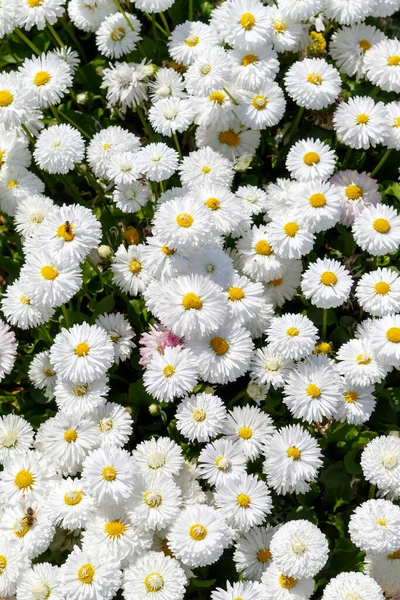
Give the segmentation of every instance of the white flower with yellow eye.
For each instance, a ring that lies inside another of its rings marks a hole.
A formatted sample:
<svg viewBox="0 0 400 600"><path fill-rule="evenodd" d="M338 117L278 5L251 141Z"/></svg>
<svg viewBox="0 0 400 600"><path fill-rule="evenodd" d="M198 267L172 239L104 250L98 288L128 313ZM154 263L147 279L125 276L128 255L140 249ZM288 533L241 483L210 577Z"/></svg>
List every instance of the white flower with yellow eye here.
<svg viewBox="0 0 400 600"><path fill-rule="evenodd" d="M255 460L262 452L263 446L267 439L276 432L271 417L266 413L261 411L258 407L248 406L243 407L234 407L233 410L228 412L228 419L226 424L224 437L232 441L238 441L243 452L247 459Z"/></svg>
<svg viewBox="0 0 400 600"><path fill-rule="evenodd" d="M351 540L354 544L364 552L374 555L389 554L398 550L400 546L400 507L390 501L381 499L370 499L358 506L351 515L349 525L349 532Z"/></svg>
<svg viewBox="0 0 400 600"><path fill-rule="evenodd" d="M83 486L81 480L76 478L67 477L51 488L46 499L46 511L52 523L64 529L72 531L84 528L88 520L92 515L95 509L93 500L89 494L88 490Z"/></svg>
<svg viewBox="0 0 400 600"><path fill-rule="evenodd" d="M161 552L150 551L144 554L125 569L123 581L123 595L126 600L163 600L167 599L182 600L185 594L185 587L187 584L187 579L184 570L178 561L173 557L169 555L165 555Z"/></svg>
<svg viewBox="0 0 400 600"><path fill-rule="evenodd" d="M62 584L60 580L60 567L44 562L32 565L30 569L26 570L20 580L17 587L17 595L20 600L63 600L64 596L64 592Z"/></svg>
<svg viewBox="0 0 400 600"><path fill-rule="evenodd" d="M182 502L181 491L172 478L168 477L161 472L155 472L141 477L140 480L127 504L128 510L143 527L147 531L152 530L160 530L172 525L179 513Z"/></svg>
<svg viewBox="0 0 400 600"><path fill-rule="evenodd" d="M218 396L204 392L184 398L178 406L175 417L177 422L177 428L183 436L192 441L206 442L215 437L223 431L226 419L226 409L222 400Z"/></svg>
<svg viewBox="0 0 400 600"><path fill-rule="evenodd" d="M45 108L51 105L58 105L72 84L72 74L71 69L67 63L52 52L29 59L26 59L19 70L23 83L31 93L35 97L40 108Z"/></svg>
<svg viewBox="0 0 400 600"><path fill-rule="evenodd" d="M89 551L75 546L73 550L68 556L61 568L61 580L64 589L68 589L68 595L70 600L100 600L111 600L121 585L122 574L119 568L119 563L110 560L108 556L101 554L95 550Z"/></svg>
<svg viewBox="0 0 400 600"><path fill-rule="evenodd" d="M199 456L198 461L201 478L205 479L212 485L220 485L245 474L246 468L246 458L239 443L225 438L220 438L206 445L201 452Z"/></svg>

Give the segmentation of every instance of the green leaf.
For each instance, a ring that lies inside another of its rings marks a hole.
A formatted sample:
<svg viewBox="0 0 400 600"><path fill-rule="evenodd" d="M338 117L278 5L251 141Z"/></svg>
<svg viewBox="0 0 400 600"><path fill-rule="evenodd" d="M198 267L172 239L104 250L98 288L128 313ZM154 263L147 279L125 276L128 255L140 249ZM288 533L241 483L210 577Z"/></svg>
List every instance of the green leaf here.
<svg viewBox="0 0 400 600"><path fill-rule="evenodd" d="M114 308L115 304L114 296L110 294L101 299L95 306L95 308L93 314L93 319L96 319L99 315L106 314L110 313Z"/></svg>
<svg viewBox="0 0 400 600"><path fill-rule="evenodd" d="M211 587L216 583L216 579L201 580L199 579L193 578L189 581L194 587L203 588L207 588Z"/></svg>
<svg viewBox="0 0 400 600"><path fill-rule="evenodd" d="M347 472L353 475L361 475L363 471L360 465L360 459L359 450L355 449L356 450L351 450L347 452L344 458L344 464Z"/></svg>

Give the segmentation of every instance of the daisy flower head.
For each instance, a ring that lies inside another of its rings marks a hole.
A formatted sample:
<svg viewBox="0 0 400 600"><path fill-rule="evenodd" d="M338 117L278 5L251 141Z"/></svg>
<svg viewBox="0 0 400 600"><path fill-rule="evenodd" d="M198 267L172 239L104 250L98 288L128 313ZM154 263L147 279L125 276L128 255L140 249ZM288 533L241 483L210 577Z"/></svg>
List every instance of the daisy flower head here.
<svg viewBox="0 0 400 600"><path fill-rule="evenodd" d="M378 268L375 270L364 274L358 282L355 294L360 305L364 310L373 316L380 317L400 312L400 280L396 271L386 268Z"/></svg>
<svg viewBox="0 0 400 600"><path fill-rule="evenodd" d="M299 418L307 422L322 422L324 418L330 418L334 415L341 396L339 389L341 380L339 374L335 369L335 363L325 356L313 356L308 358L303 362L299 362L287 377L283 392L285 403L295 418Z"/></svg>
<svg viewBox="0 0 400 600"><path fill-rule="evenodd" d="M111 156L125 152L136 152L140 147L140 141L138 137L120 126L109 126L94 135L90 141L86 151L86 156L90 167L96 177L104 178L107 174Z"/></svg>
<svg viewBox="0 0 400 600"><path fill-rule="evenodd" d="M324 181L313 180L305 184L298 185L296 196L290 198L290 211L299 211L301 215L301 219L307 228L312 233L317 233L329 229L335 225L340 219L342 211L339 192L334 184Z"/></svg>
<svg viewBox="0 0 400 600"><path fill-rule="evenodd" d="M251 51L240 49L229 50L229 54L231 58L233 67L232 72L232 80L237 88L253 89L264 84L266 80L273 80L279 70L279 63L276 52L269 43L265 43L257 48L251 48Z"/></svg>
<svg viewBox="0 0 400 600"><path fill-rule="evenodd" d="M230 81L232 64L229 54L221 47L216 45L208 45L196 58L185 73L184 78L187 91L190 95L197 96L203 96L209 94L212 90L221 89Z"/></svg>
<svg viewBox="0 0 400 600"><path fill-rule="evenodd" d="M308 109L317 110L325 108L336 100L341 90L341 80L338 71L321 58L307 58L293 64L285 75L285 87L290 97L299 105Z"/></svg>
<svg viewBox="0 0 400 600"><path fill-rule="evenodd" d="M263 470L267 477L267 484L279 494L306 493L310 490L309 483L316 481L318 472L322 465L322 454L317 441L304 429L299 425L289 425L281 429L265 442L264 451L266 458L263 465Z"/></svg>
<svg viewBox="0 0 400 600"><path fill-rule="evenodd" d="M31 196L41 195L44 191L44 183L35 175L22 166L5 166L0 172L0 210L4 212L10 216L14 216L19 207L20 203Z"/></svg>
<svg viewBox="0 0 400 600"><path fill-rule="evenodd" d="M281 277L272 279L264 283L267 301L272 303L275 306L282 306L287 300L291 300L295 296L300 285L302 269L303 270L302 261L293 259L288 263L286 269Z"/></svg>
<svg viewBox="0 0 400 600"><path fill-rule="evenodd" d="M228 525L242 532L248 531L253 527L261 524L264 520L267 514L271 513L272 505L271 496L266 484L254 475L239 475L236 479L230 479L218 485L214 494L215 503Z"/></svg>
<svg viewBox="0 0 400 600"><path fill-rule="evenodd" d="M141 26L139 19L131 13L126 13L126 17L120 13L116 13L106 17L96 32L96 44L100 53L109 58L118 58L135 50L138 42L143 38L140 34Z"/></svg>
<svg viewBox="0 0 400 600"><path fill-rule="evenodd" d="M0 592L2 596L10 596L15 593L17 583L23 573L26 574L29 564L27 556L23 553L21 553L19 548L16 543L9 540L3 539L0 543L1 570L0 577Z"/></svg>
<svg viewBox="0 0 400 600"><path fill-rule="evenodd" d="M165 11L169 9L173 4L175 0L135 0L135 6L140 10L149 12L149 13Z"/></svg>
<svg viewBox="0 0 400 600"><path fill-rule="evenodd" d="M357 507L350 517L349 528L350 537L353 543L363 551L373 555L380 554L388 554L394 552L400 548L400 507L387 500L377 499L368 500Z"/></svg>
<svg viewBox="0 0 400 600"><path fill-rule="evenodd" d="M325 181L332 175L335 168L336 155L332 149L326 144L317 139L307 138L308 139L298 141L291 147L286 160L286 166L292 177L302 181L308 182L314 179Z"/></svg>
<svg viewBox="0 0 400 600"><path fill-rule="evenodd" d="M164 285L163 297L159 299L155 312L165 326L178 336L185 336L185 339L200 338L211 334L224 324L228 307L228 302L222 288L205 276L197 275L182 275Z"/></svg>
<svg viewBox="0 0 400 600"><path fill-rule="evenodd" d="M209 147L203 147L196 151L192 152L187 156L185 156L179 168L181 181L183 186L189 188L205 184L218 185L229 187L233 180L234 174L232 162L226 158L220 153Z"/></svg>
<svg viewBox="0 0 400 600"><path fill-rule="evenodd" d="M325 8L323 0L313 1L315 0L279 0L278 9L286 16L296 22L308 20Z"/></svg>
<svg viewBox="0 0 400 600"><path fill-rule="evenodd" d="M333 259L318 259L315 262L310 264L302 276L301 288L305 297L311 300L312 304L320 308L335 308L340 306L348 300L353 281L348 271L340 262Z"/></svg>
<svg viewBox="0 0 400 600"><path fill-rule="evenodd" d="M399 314L383 316L382 318L375 321L371 328L369 340L373 351L384 364L398 368L400 365L400 316Z"/></svg>
<svg viewBox="0 0 400 600"><path fill-rule="evenodd" d="M108 445L112 445L122 447L128 442L132 432L132 425L133 421L127 409L120 404L108 402L98 409L93 417L97 425L99 440L101 446Z"/></svg>
<svg viewBox="0 0 400 600"><path fill-rule="evenodd" d="M54 206L53 200L41 194L36 194L25 198L18 202L15 213L15 228L20 234L26 238L35 235L41 222L50 214Z"/></svg>
<svg viewBox="0 0 400 600"><path fill-rule="evenodd" d="M228 297L228 302L231 313L236 323L243 325L259 316L260 311L265 303L264 292L264 288L260 282L253 282L245 276L234 273L229 286L227 286L226 293Z"/></svg>
<svg viewBox="0 0 400 600"><path fill-rule="evenodd" d="M11 166L19 166L28 167L31 162L31 154L28 145L28 139L19 137L13 130L7 131L3 129L0 142L0 169L6 165Z"/></svg>
<svg viewBox="0 0 400 600"><path fill-rule="evenodd" d="M273 351L268 345L261 348L257 348L252 356L250 368L250 376L261 385L271 386L275 389L283 386L286 378L294 367L292 360L283 358L278 351Z"/></svg>
<svg viewBox="0 0 400 600"><path fill-rule="evenodd" d="M138 444L132 454L136 461L142 474L145 478L149 475L159 472L168 477L176 477L182 468L183 463L182 450L174 441L166 437L152 438Z"/></svg>
<svg viewBox="0 0 400 600"><path fill-rule="evenodd" d="M114 358L116 365L128 359L131 355L132 349L136 347L135 343L132 340L134 336L134 332L130 324L121 312L120 313L106 314L100 315L96 320L95 324L104 329L108 334L110 339L114 345Z"/></svg>
<svg viewBox="0 0 400 600"><path fill-rule="evenodd" d="M142 258L144 267L147 272L158 280L169 280L170 278L179 274L187 274L190 269L190 265L189 260L174 249L169 247L163 243L163 240L156 236L148 236L146 239L146 244L142 249Z"/></svg>
<svg viewBox="0 0 400 600"><path fill-rule="evenodd" d="M355 385L344 379L341 386L341 398L336 409L335 420L355 425L367 422L371 416L376 406L376 400L374 396L374 387L367 385Z"/></svg>
<svg viewBox="0 0 400 600"><path fill-rule="evenodd" d="M74 415L78 414L82 417L86 416L105 404L109 388L107 384L108 378L104 376L100 377L92 382L75 382L56 377L53 365L47 360L37 367L40 372L40 376L39 383L43 386L47 384L48 379L56 379L54 389L55 400L58 407L63 413L70 415ZM33 360L31 368L35 365Z"/></svg>
<svg viewBox="0 0 400 600"><path fill-rule="evenodd" d="M198 380L198 366L194 356L190 350L178 346L178 347L165 348L163 355L154 354L147 366L143 376L143 381L146 391L159 401L170 402L176 398L180 398L188 393L192 391Z"/></svg>
<svg viewBox="0 0 400 600"><path fill-rule="evenodd" d="M194 121L196 124L211 128L216 127L219 129L228 129L235 120L235 115L233 111L234 106L233 102L225 90L221 89L211 90L209 94L199 97L192 97L189 102L193 105L194 111Z"/></svg>
<svg viewBox="0 0 400 600"><path fill-rule="evenodd" d="M222 400L218 396L205 392L203 392L192 396L184 398L178 406L175 417L177 422L177 428L181 433L185 437L191 441L207 442L211 439L215 437L223 431L227 416L225 406Z"/></svg>
<svg viewBox="0 0 400 600"><path fill-rule="evenodd" d="M98 553L94 550L90 551L75 546L71 553L68 556L61 568L61 578L63 589L68 589L68 594L71 600L79 600L83 597L87 600L94 600L101 598L104 600L111 600L121 585L122 574L118 567L118 563L111 561L108 556Z"/></svg>
<svg viewBox="0 0 400 600"><path fill-rule="evenodd" d="M20 580L17 587L17 595L20 600L32 600L36 596L40 598L47 595L48 600L61 600L65 597L60 577L60 568L47 562L37 564L32 565L30 569L26 570Z"/></svg>
<svg viewBox="0 0 400 600"><path fill-rule="evenodd" d="M400 93L400 84L399 80L400 72L400 41L396 39L386 39L384 38L367 51L364 62L366 77L372 84L379 86L383 91Z"/></svg>
<svg viewBox="0 0 400 600"><path fill-rule="evenodd" d="M234 442L239 442L242 451L247 459L254 460L263 452L263 446L268 438L274 434L275 430L271 417L257 407L248 406L242 407L234 407L233 410L228 412L228 417L225 429L224 437Z"/></svg>
<svg viewBox="0 0 400 600"><path fill-rule="evenodd" d="M304 578L298 579L287 575L281 572L277 567L273 561L267 568L261 579L262 585L264 590L268 590L268 594L275 600L308 600L311 598L315 585L313 578Z"/></svg>
<svg viewBox="0 0 400 600"><path fill-rule="evenodd" d="M389 148L400 150L400 102L392 102L386 105L387 114L387 118L390 129L386 140L385 141L385 145Z"/></svg>
<svg viewBox="0 0 400 600"><path fill-rule="evenodd" d="M148 271L143 267L142 258L142 254L143 244L131 245L126 249L122 243L113 256L111 268L113 272L113 281L125 292L135 297L146 289L152 278Z"/></svg>
<svg viewBox="0 0 400 600"><path fill-rule="evenodd" d="M316 237L308 230L307 225L303 223L303 218L297 219L296 210L291 213L277 214L268 226L270 232L269 237L273 249L279 257L286 259L299 259L310 252L313 246Z"/></svg>
<svg viewBox="0 0 400 600"><path fill-rule="evenodd" d="M330 20L335 20L342 25L351 25L357 23L363 22L370 13L374 4L374 0L364 0L361 2L358 0L333 0L333 2L325 8L326 12L326 17Z"/></svg>
<svg viewBox="0 0 400 600"><path fill-rule="evenodd" d="M125 213L136 213L143 206L147 203L150 197L150 189L148 185L139 181L132 181L128 183L117 185L113 192L113 201L120 210Z"/></svg>
<svg viewBox="0 0 400 600"><path fill-rule="evenodd" d="M249 185L242 185L244 186L239 186L235 193L235 197L240 201L240 208L245 211L250 215L256 215L265 212L267 207L267 195L265 191L257 186Z"/></svg>
<svg viewBox="0 0 400 600"><path fill-rule="evenodd" d="M139 523L142 523L145 530L160 530L170 526L174 522L180 511L182 500L181 495L181 491L172 478L167 476L161 472L154 471L153 473L142 476L134 492L127 505L130 511Z"/></svg>
<svg viewBox="0 0 400 600"><path fill-rule="evenodd" d="M223 249L216 245L208 245L199 253L197 248L187 253L190 266L189 270L200 275L208 277L215 283L223 287L229 286L232 281L234 274L233 261Z"/></svg>
<svg viewBox="0 0 400 600"><path fill-rule="evenodd" d="M383 495L398 496L400 488L400 438L389 435L385 436L383 434L368 442L361 455L361 465L365 479L372 484L376 486Z"/></svg>
<svg viewBox="0 0 400 600"><path fill-rule="evenodd" d="M152 126L156 132L169 137L178 132L182 132L186 131L193 121L193 105L188 99L174 98L161 99L152 106L149 112L149 119Z"/></svg>
<svg viewBox="0 0 400 600"><path fill-rule="evenodd" d="M382 589L386 597L396 597L400 588L400 575L397 567L399 555L399 551L388 555L366 555L364 562L364 573L375 581Z"/></svg>
<svg viewBox="0 0 400 600"><path fill-rule="evenodd" d="M37 57L25 60L19 71L23 81L23 85L27 87L34 96L40 108L45 108L51 105L58 105L72 83L72 74L70 66L55 54L50 52Z"/></svg>
<svg viewBox="0 0 400 600"><path fill-rule="evenodd" d="M375 580L368 576L358 572L343 572L330 580L323 593L322 600L345 600L352 596L358 597L364 600L383 600L384 596L381 588Z"/></svg>
<svg viewBox="0 0 400 600"><path fill-rule="evenodd" d="M57 56L69 66L71 70L72 74L74 74L81 63L80 56L79 58L79 53L75 50L68 46L64 46L54 50L54 54Z"/></svg>
<svg viewBox="0 0 400 600"><path fill-rule="evenodd" d="M29 31L34 25L40 30L44 30L47 20L52 26L65 11L65 0L43 0L39 3L28 0L17 0L17 25Z"/></svg>
<svg viewBox="0 0 400 600"><path fill-rule="evenodd" d="M254 527L247 533L243 533L239 538L235 544L235 549L233 557L236 569L245 579L260 581L263 574L271 563L272 558L272 554L270 550L270 542L277 528L267 525Z"/></svg>
<svg viewBox="0 0 400 600"><path fill-rule="evenodd" d="M9 130L22 124L26 124L29 120L40 118L40 113L36 99L32 95L30 91L24 86L21 75L15 72L5 73L0 74L0 123L5 130Z"/></svg>
<svg viewBox="0 0 400 600"><path fill-rule="evenodd" d="M366 53L370 48L386 38L385 34L373 26L360 23L347 27L339 28L332 36L329 46L329 53L332 58L341 72L350 76L356 76L357 79L361 79L365 72L364 60Z"/></svg>
<svg viewBox="0 0 400 600"><path fill-rule="evenodd" d="M9 414L0 417L0 462L4 465L18 456L23 455L32 447L33 437L33 430L31 426L26 420L19 416L13 414Z"/></svg>
<svg viewBox="0 0 400 600"><path fill-rule="evenodd" d="M100 88L107 90L106 96L109 106L115 106L120 107L124 112L129 107L134 109L139 104L148 99L147 98L148 79L139 70L140 65L134 63L118 62L112 66L103 70L103 80Z"/></svg>
<svg viewBox="0 0 400 600"><path fill-rule="evenodd" d="M165 598L174 598L174 600L182 600L185 594L185 587L187 584L187 580L184 570L178 560L161 552L150 551L144 554L125 569L123 581L123 595L126 600L161 600Z"/></svg>
<svg viewBox="0 0 400 600"><path fill-rule="evenodd" d="M197 128L195 136L196 144L199 148L210 147L234 163L231 167L235 168L235 161L240 160L243 155L252 157L259 146L261 139L261 133L256 129L250 129L246 126L241 124L239 120L235 117L230 124L229 128L225 128L219 125L218 127L206 126L201 126Z"/></svg>
<svg viewBox="0 0 400 600"><path fill-rule="evenodd" d="M43 497L36 500L31 496L25 500L23 499L13 503L7 507L2 516L2 534L7 544L16 543L18 547L18 551L22 556L26 556L30 559L36 558L48 549L55 535L55 529L47 513L45 502ZM47 496L47 492L54 485L53 481L53 485L44 492Z"/></svg>
<svg viewBox="0 0 400 600"><path fill-rule="evenodd" d="M311 354L316 344L318 331L309 318L300 314L292 314L288 313L280 317L274 317L266 332L268 342L272 351L278 353L285 359L292 359L297 360L305 358Z"/></svg>
<svg viewBox="0 0 400 600"><path fill-rule="evenodd" d="M94 509L94 504L92 499L87 490L83 489L82 482L77 478L67 477L51 488L46 501L46 510L53 524L72 531L78 529L84 528L89 518L93 515Z"/></svg>
<svg viewBox="0 0 400 600"><path fill-rule="evenodd" d="M45 389L50 398L54 395L52 394L56 381L56 377L54 369L49 360L49 351L44 351L36 354L29 365L28 376L32 384L38 389Z"/></svg>
<svg viewBox="0 0 400 600"><path fill-rule="evenodd" d="M0 7L0 38L2 38L6 35L10 33L14 30L16 21L16 8L13 0L3 0Z"/></svg>
<svg viewBox="0 0 400 600"><path fill-rule="evenodd" d="M170 55L174 60L183 65L188 66L201 56L204 51L211 46L217 45L218 39L212 28L208 25L199 21L186 21L177 25L172 32L168 42L168 50Z"/></svg>
<svg viewBox="0 0 400 600"><path fill-rule="evenodd" d="M374 256L380 256L395 252L398 248L400 241L400 217L397 211L394 207L387 205L379 204L365 207L355 220L352 227L352 232L356 243L363 250Z"/></svg>
<svg viewBox="0 0 400 600"><path fill-rule="evenodd" d="M222 438L206 445L200 453L198 460L199 469L201 477L213 485L219 486L225 483L245 474L246 468L246 458L238 442Z"/></svg>
<svg viewBox="0 0 400 600"><path fill-rule="evenodd" d="M220 25L225 44L230 44L233 48L248 51L256 49L269 41L272 33L272 20L268 10L257 0L232 0L223 12Z"/></svg>
<svg viewBox="0 0 400 600"><path fill-rule="evenodd" d="M237 95L239 106L236 112L239 119L243 124L253 129L262 130L276 125L282 118L285 112L286 102L282 91L278 84L271 82L259 86L252 91L241 90Z"/></svg>
<svg viewBox="0 0 400 600"><path fill-rule="evenodd" d="M338 171L330 180L330 183L335 185L338 192L343 210L340 219L340 223L347 225L351 225L360 214L364 207L373 205L380 204L382 199L379 192L377 180L373 179L365 172L359 172L352 170Z"/></svg>
<svg viewBox="0 0 400 600"><path fill-rule="evenodd" d="M111 154L106 171L107 178L113 181L118 186L131 184L135 182L140 178L141 174L140 168L137 161L137 157L138 153L135 151L124 151Z"/></svg>
<svg viewBox="0 0 400 600"><path fill-rule="evenodd" d="M0 319L0 380L1 380L12 371L17 353L17 344L15 335L7 323L6 323Z"/></svg>
<svg viewBox="0 0 400 600"><path fill-rule="evenodd" d="M386 376L388 369L385 363L387 361L376 354L369 339L365 338L351 340L340 347L335 358L339 361L337 367L340 373L345 377L346 381L352 385L368 386L381 381Z"/></svg>
<svg viewBox="0 0 400 600"><path fill-rule="evenodd" d="M276 255L273 248L271 238L271 226L270 224L258 226L253 225L251 229L247 230L237 242L236 246L238 261L241 272L256 281L267 281L273 278L278 278L284 274L289 261Z"/></svg>
<svg viewBox="0 0 400 600"><path fill-rule="evenodd" d="M280 526L272 537L270 546L275 566L290 577L301 578L307 578L315 576L324 566L327 562L329 550L327 538L315 524L305 520L292 520Z"/></svg>
<svg viewBox="0 0 400 600"><path fill-rule="evenodd" d="M85 148L84 140L79 131L68 124L52 125L41 132L37 139L34 154L34 159L39 168L53 174L65 174L74 169L74 164L82 161L84 156Z"/></svg>
<svg viewBox="0 0 400 600"><path fill-rule="evenodd" d="M219 588L217 588L211 592L211 600L233 600L240 596L244 600L261 600L264 598L263 589L257 582L246 581L236 582L232 584L228 581L226 583L226 590Z"/></svg>
<svg viewBox="0 0 400 600"><path fill-rule="evenodd" d="M95 32L99 27L106 17L117 12L118 10L111 0L103 0L100 2L94 2L86 0L69 0L67 8L69 17L74 26L83 31L88 32Z"/></svg>
<svg viewBox="0 0 400 600"><path fill-rule="evenodd" d="M296 51L305 41L307 34L308 27L304 25L296 18L289 17L288 12L279 6L271 5L267 7L273 20L273 27L271 40L273 47L278 53L286 51ZM290 7L294 9L301 6L311 8L311 3L295 3L291 2ZM289 8L289 1L287 5Z"/></svg>
<svg viewBox="0 0 400 600"><path fill-rule="evenodd" d="M349 98L347 102L341 102L335 110L333 118L333 125L339 141L354 149L368 149L384 142L389 132L389 128L386 117L385 105L381 102L375 103L373 99L366 96L356 96Z"/></svg>
<svg viewBox="0 0 400 600"><path fill-rule="evenodd" d="M92 382L105 375L106 371L111 367L114 361L114 346L105 330L97 325L91 325L84 323L80 325L76 324L69 329L63 329L55 338L50 351L50 360L58 377L74 382Z"/></svg>
<svg viewBox="0 0 400 600"><path fill-rule="evenodd" d="M206 566L214 563L219 559L230 540L230 536L228 528L224 518L220 515L216 519L215 512L215 508L202 504L192 504L183 509L175 521L168 533L168 545L174 556L184 564L190 567L195 567Z"/></svg>
<svg viewBox="0 0 400 600"><path fill-rule="evenodd" d="M138 170L142 173L151 181L162 181L171 177L178 167L178 153L164 143L152 143L140 149L136 157Z"/></svg>

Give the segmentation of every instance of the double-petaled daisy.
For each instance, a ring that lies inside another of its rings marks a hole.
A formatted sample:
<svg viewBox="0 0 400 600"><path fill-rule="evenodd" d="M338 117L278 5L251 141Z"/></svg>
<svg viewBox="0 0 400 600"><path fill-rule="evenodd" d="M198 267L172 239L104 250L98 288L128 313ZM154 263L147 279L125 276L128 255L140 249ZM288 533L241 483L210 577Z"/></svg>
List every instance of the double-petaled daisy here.
<svg viewBox="0 0 400 600"><path fill-rule="evenodd" d="M145 477L155 472L159 472L169 477L177 476L182 467L183 462L182 451L180 447L172 440L166 437L152 438L143 442L136 446L133 455L142 473Z"/></svg>
<svg viewBox="0 0 400 600"><path fill-rule="evenodd" d="M347 102L341 102L335 111L333 118L333 124L338 138L341 142L354 149L368 149L375 146L380 143L383 143L389 131L389 127L387 121L385 107L382 102L375 103L372 98L365 96L355 96L350 98Z"/></svg>
<svg viewBox="0 0 400 600"><path fill-rule="evenodd" d="M400 242L400 216L394 207L386 205L380 204L376 206L365 207L356 219L353 224L352 230L355 241L361 249L375 256L385 255L396 251Z"/></svg>
<svg viewBox="0 0 400 600"><path fill-rule="evenodd" d="M384 596L382 590L376 581L371 577L358 572L343 572L330 580L324 591L322 598L324 600L346 600L352 596L362 598L368 600L383 600Z"/></svg>
<svg viewBox="0 0 400 600"><path fill-rule="evenodd" d="M215 437L223 431L226 419L226 409L224 404L218 396L205 392L203 392L186 398L179 404L176 414L177 429L187 438L191 441L207 442L211 439Z"/></svg>
<svg viewBox="0 0 400 600"><path fill-rule="evenodd" d="M374 316L379 317L400 312L400 280L398 274L394 271L387 268L378 268L375 270L364 274L359 281L357 285L355 294L360 305L365 311Z"/></svg>
<svg viewBox="0 0 400 600"><path fill-rule="evenodd" d="M285 87L290 97L299 105L308 109L317 110L324 108L333 103L339 95L341 88L341 80L338 71L321 58L305 58L304 60L294 63L285 75Z"/></svg>
<svg viewBox="0 0 400 600"><path fill-rule="evenodd" d="M207 444L200 454L198 460L200 475L212 485L221 485L226 482L237 478L245 474L246 468L246 458L238 442L223 438L220 438L211 443Z"/></svg>
<svg viewBox="0 0 400 600"><path fill-rule="evenodd" d="M352 170L340 171L331 178L330 183L334 184L339 194L341 204L343 210L340 218L340 222L345 225L351 225L361 212L364 207L379 204L382 199L378 187L377 181L373 179L365 172L359 172Z"/></svg>
<svg viewBox="0 0 400 600"><path fill-rule="evenodd" d="M395 497L399 496L400 482L400 439L392 435L381 435L370 441L364 449L361 456L361 464L364 476L370 483L376 485L380 492L384 495Z"/></svg>
<svg viewBox="0 0 400 600"><path fill-rule="evenodd" d="M333 150L326 144L317 139L307 138L308 139L298 141L291 147L286 160L286 166L293 177L301 181L309 181L316 179L324 181L332 175L335 168L335 164L336 156Z"/></svg>
<svg viewBox="0 0 400 600"><path fill-rule="evenodd" d="M263 447L268 438L274 434L275 429L273 425L272 420L268 414L261 411L258 407L248 406L242 407L235 407L228 414L228 418L225 429L225 437L230 440L239 442L242 450L246 458L253 460L262 453Z"/></svg>
<svg viewBox="0 0 400 600"><path fill-rule="evenodd" d="M334 308L339 306L346 302L349 296L353 281L350 275L343 265L333 259L317 259L317 261L311 264L303 274L301 286L305 297L311 300L312 304L320 308Z"/></svg>
<svg viewBox="0 0 400 600"><path fill-rule="evenodd" d="M151 598L155 600L161 600L165 598L174 598L174 600L182 600L185 594L185 587L187 584L187 580L184 570L178 560L161 552L150 551L143 555L125 569L123 581L123 594L126 600L147 600Z"/></svg>
<svg viewBox="0 0 400 600"><path fill-rule="evenodd" d="M106 600L111 600L120 586L122 574L117 563L110 560L108 556L99 553L94 550L89 551L75 546L73 550L67 558L61 569L61 578L64 589L68 589L68 594L72 600L80 600L83 596L87 600L95 600L100 597Z"/></svg>
<svg viewBox="0 0 400 600"><path fill-rule="evenodd" d="M386 39L384 38L367 51L365 56L364 65L367 79L387 92L400 92L399 76L400 72L400 43L398 39Z"/></svg>
<svg viewBox="0 0 400 600"><path fill-rule="evenodd" d="M397 551L400 545L400 535L399 531L400 523L400 507L388 500L378 499L370 499L358 506L350 517L349 528L350 537L354 544L363 551L373 555L378 554L388 554Z"/></svg>
<svg viewBox="0 0 400 600"><path fill-rule="evenodd" d="M247 533L242 534L237 541L235 545L235 551L233 557L235 564L236 570L241 573L244 578L253 580L260 581L263 574L272 561L272 554L270 550L270 543L276 529L268 525L254 527Z"/></svg>
<svg viewBox="0 0 400 600"><path fill-rule="evenodd" d="M386 376L388 369L385 365L383 357L378 355L373 348L369 339L362 337L363 338L351 340L340 347L335 358L339 361L337 368L350 384L365 386L380 382Z"/></svg>
<svg viewBox="0 0 400 600"><path fill-rule="evenodd" d="M37 139L34 154L35 163L42 169L52 174L65 174L74 169L74 165L82 161L84 156L85 149L84 140L79 131L68 124L52 125L41 132Z"/></svg>
<svg viewBox="0 0 400 600"><path fill-rule="evenodd" d="M312 353L317 339L317 330L309 318L299 314L291 314L287 313L281 317L274 317L266 332L268 342L272 351L278 352L283 358L299 360L308 356Z"/></svg>

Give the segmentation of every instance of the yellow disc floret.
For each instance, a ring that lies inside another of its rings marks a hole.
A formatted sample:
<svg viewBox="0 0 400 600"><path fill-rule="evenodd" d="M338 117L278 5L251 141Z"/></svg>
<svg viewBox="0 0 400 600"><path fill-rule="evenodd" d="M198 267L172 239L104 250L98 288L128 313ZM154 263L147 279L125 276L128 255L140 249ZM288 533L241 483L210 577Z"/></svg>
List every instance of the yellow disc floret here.
<svg viewBox="0 0 400 600"><path fill-rule="evenodd" d="M84 584L91 584L93 581L95 573L95 571L93 567L90 563L88 563L81 566L78 572L78 579Z"/></svg>
<svg viewBox="0 0 400 600"><path fill-rule="evenodd" d="M220 356L225 354L229 349L229 343L223 338L219 337L215 337L211 339L210 344L211 348L212 348L216 355Z"/></svg>
<svg viewBox="0 0 400 600"><path fill-rule="evenodd" d="M323 285L328 286L332 286L336 284L337 282L337 278L336 274L330 271L325 271L327 272L322 273L320 277L320 280Z"/></svg>
<svg viewBox="0 0 400 600"><path fill-rule="evenodd" d="M244 493L237 495L237 505L243 508L248 508L249 504L250 506L251 501L250 497L246 494L242 494Z"/></svg>
<svg viewBox="0 0 400 600"><path fill-rule="evenodd" d="M14 483L19 490L25 490L32 487L32 486L34 482L34 477L30 471L23 469L16 474L14 481Z"/></svg>
<svg viewBox="0 0 400 600"><path fill-rule="evenodd" d="M243 28L248 31L252 29L254 26L256 22L256 20L253 14L251 13L243 13L240 19L240 23Z"/></svg>
<svg viewBox="0 0 400 600"><path fill-rule="evenodd" d="M51 76L48 72L44 71L39 71L35 76L33 81L36 86L40 87L50 82Z"/></svg>
<svg viewBox="0 0 400 600"><path fill-rule="evenodd" d="M372 223L374 229L379 233L385 234L389 231L391 227L389 221L383 218L379 218L375 220L374 219L373 225Z"/></svg>
<svg viewBox="0 0 400 600"><path fill-rule="evenodd" d="M194 219L193 218L190 214L184 213L182 213L177 215L176 219L176 223L181 227L186 228L190 228L193 223Z"/></svg>
<svg viewBox="0 0 400 600"><path fill-rule="evenodd" d="M207 531L206 527L200 524L195 524L191 526L189 530L189 534L192 539L196 541L200 541L204 539L207 535Z"/></svg>
<svg viewBox="0 0 400 600"><path fill-rule="evenodd" d="M53 267L49 265L48 265L41 267L40 273L42 277L46 280L50 280L51 281L55 279L59 274L59 272Z"/></svg>

